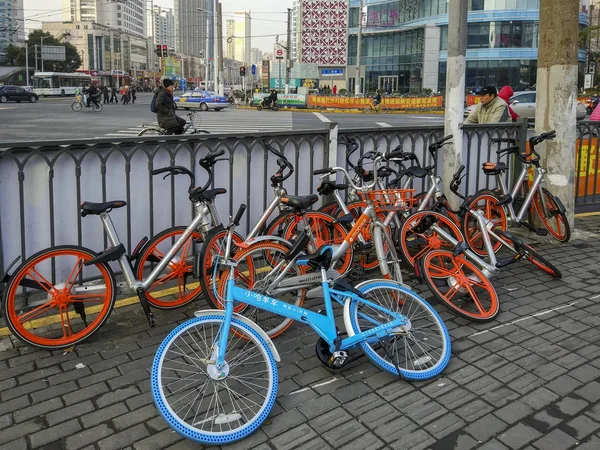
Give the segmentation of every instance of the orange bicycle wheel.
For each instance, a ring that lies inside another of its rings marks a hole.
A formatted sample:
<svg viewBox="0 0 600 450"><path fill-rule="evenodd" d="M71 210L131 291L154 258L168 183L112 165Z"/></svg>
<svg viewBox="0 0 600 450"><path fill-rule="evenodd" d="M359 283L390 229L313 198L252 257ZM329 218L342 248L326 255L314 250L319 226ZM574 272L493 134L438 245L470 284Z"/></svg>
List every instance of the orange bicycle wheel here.
<svg viewBox="0 0 600 450"><path fill-rule="evenodd" d="M4 307L8 326L13 334L28 344L47 349L64 348L78 343L89 337L106 322L114 305L116 294L114 274L107 263L96 263L86 266L85 263L97 257L97 252L78 246L57 246L40 251L26 260L10 278L4 298Z"/></svg>
<svg viewBox="0 0 600 450"><path fill-rule="evenodd" d="M409 216L403 223L399 231L398 241L404 262L413 267L416 261L430 251L440 249L450 249L454 248L454 244L448 242L435 231L430 228L434 223L460 243L464 240L459 228L447 217L442 214L430 211L420 211Z"/></svg>
<svg viewBox="0 0 600 450"><path fill-rule="evenodd" d="M289 248L281 243L268 241L253 244L238 251L234 258L238 264L235 273L236 285L257 293L274 297L279 301L296 306L302 306L306 295L306 289L293 289L293 285L289 287L278 287L282 284L306 272L303 268L285 260L284 256L288 253ZM234 309L255 322L272 338L279 336L287 330L292 324L294 320L242 303L236 303ZM217 287L219 300L218 305L220 309L224 309L224 301L227 283L230 271L229 267L221 273ZM279 283L274 284L275 280L285 271L285 275Z"/></svg>
<svg viewBox="0 0 600 450"><path fill-rule="evenodd" d="M542 196L538 190L533 197L532 203L537 214L545 227L555 239L561 242L568 242L571 235L569 224L565 214L561 213L555 198L546 188L541 188L544 200L542 203ZM544 204L547 212L547 216L544 212L543 204Z"/></svg>
<svg viewBox="0 0 600 450"><path fill-rule="evenodd" d="M506 214L502 206L498 205L499 201L490 191L481 191L473 197L468 207L472 210L480 210L484 212L484 217L489 220L494 224L494 228L506 231L507 227L507 221ZM475 253L481 256L487 256L487 252L481 232L478 227L477 218L468 210L462 218L462 230L468 245ZM497 241L491 234L490 237L494 253L496 253L502 246L501 242Z"/></svg>
<svg viewBox="0 0 600 450"><path fill-rule="evenodd" d="M419 260L420 272L426 285L439 301L459 315L468 319L481 322L492 320L499 312L499 303L497 293L488 278L473 264L462 255L454 256L451 251L443 250L432 250Z"/></svg>
<svg viewBox="0 0 600 450"><path fill-rule="evenodd" d="M194 255L198 252L203 238L199 232L194 231L157 279L144 294L148 302L154 307L166 309L175 308L186 304L198 298L202 292L201 284L193 277ZM167 229L152 238L145 246L136 261L134 272L138 280L143 280L162 259L185 231L186 227L180 226Z"/></svg>

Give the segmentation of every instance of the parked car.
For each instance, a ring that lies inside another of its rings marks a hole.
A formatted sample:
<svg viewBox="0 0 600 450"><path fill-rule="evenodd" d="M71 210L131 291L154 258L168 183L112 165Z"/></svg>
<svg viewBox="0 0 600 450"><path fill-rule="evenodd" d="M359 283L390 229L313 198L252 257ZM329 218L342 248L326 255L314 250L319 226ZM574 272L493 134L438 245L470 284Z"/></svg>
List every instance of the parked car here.
<svg viewBox="0 0 600 450"><path fill-rule="evenodd" d="M512 108L520 117L529 121L534 121L536 112L536 91L520 91L522 92L517 92L510 98L509 103ZM585 103L577 102L576 113L576 120L584 120L587 114ZM466 117L475 109L476 105L471 105L465 109L464 115Z"/></svg>
<svg viewBox="0 0 600 450"><path fill-rule="evenodd" d="M212 109L219 111L230 106L227 98L223 96L220 96L211 91L207 91L196 88L195 90L185 92L180 96L175 96L174 99L177 108L182 108L186 110L193 109L198 109L205 111Z"/></svg>
<svg viewBox="0 0 600 450"><path fill-rule="evenodd" d="M22 101L28 101L32 103L37 102L39 98L38 94L35 93L18 86L6 85L0 87L0 103L5 103L8 101L16 101L18 104Z"/></svg>

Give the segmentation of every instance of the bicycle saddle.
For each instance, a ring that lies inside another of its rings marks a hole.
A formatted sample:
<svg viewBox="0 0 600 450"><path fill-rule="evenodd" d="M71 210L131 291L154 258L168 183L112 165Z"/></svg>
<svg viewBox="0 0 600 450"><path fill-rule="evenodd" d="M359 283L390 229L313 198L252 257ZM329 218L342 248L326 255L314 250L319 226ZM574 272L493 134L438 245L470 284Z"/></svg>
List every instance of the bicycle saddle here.
<svg viewBox="0 0 600 450"><path fill-rule="evenodd" d="M289 195L281 198L281 202L288 206L292 207L298 210L305 210L318 201L319 197L313 194L314 195L300 196L293 196Z"/></svg>
<svg viewBox="0 0 600 450"><path fill-rule="evenodd" d="M108 202L100 203L87 202L83 202L80 207L82 218L89 214L98 215L109 210L123 207L128 204L124 201L112 201Z"/></svg>
<svg viewBox="0 0 600 450"><path fill-rule="evenodd" d="M416 166L411 166L406 170L405 174L416 178L424 178L427 176L427 172L424 168Z"/></svg>
<svg viewBox="0 0 600 450"><path fill-rule="evenodd" d="M201 192L197 192L203 188L201 187L193 189L190 193L190 199L198 201L213 201L217 195L226 194L227 190L223 188L218 188Z"/></svg>
<svg viewBox="0 0 600 450"><path fill-rule="evenodd" d="M329 245L325 244L318 248L316 252L308 255L299 257L296 261L296 264L301 265L308 265L314 268L324 268L326 271L330 267L332 259L333 253L333 248Z"/></svg>
<svg viewBox="0 0 600 450"><path fill-rule="evenodd" d="M491 162L487 162L482 164L482 168L485 174L488 175L496 175L502 173L504 173L507 169L507 167L505 163L500 162L496 163Z"/></svg>

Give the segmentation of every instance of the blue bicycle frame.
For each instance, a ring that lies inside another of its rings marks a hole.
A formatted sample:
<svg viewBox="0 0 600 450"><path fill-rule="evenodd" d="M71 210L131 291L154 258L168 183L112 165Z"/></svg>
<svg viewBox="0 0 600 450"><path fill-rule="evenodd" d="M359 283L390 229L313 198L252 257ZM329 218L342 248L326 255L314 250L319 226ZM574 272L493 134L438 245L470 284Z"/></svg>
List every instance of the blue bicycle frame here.
<svg viewBox="0 0 600 450"><path fill-rule="evenodd" d="M349 349L365 341L376 341L391 334L393 329L404 325L408 322L406 316L395 313L379 305L369 301L351 292L340 291L330 288L326 276L325 270L321 269L323 280L322 285L326 311L326 315L314 312L301 307L295 306L283 301L256 293L236 286L234 278L234 271L232 267L227 284L226 300L224 321L219 340L218 357L216 363L217 367L222 367L225 361L225 354L233 310L234 300L298 321L308 324L322 338L330 345L330 351ZM338 348L333 342L338 338L331 298L332 295L337 296L336 300L342 303L341 298L354 300L358 299L365 304L395 318L392 321L380 324L371 317L359 313L361 317L371 322L377 326L348 338L343 339Z"/></svg>

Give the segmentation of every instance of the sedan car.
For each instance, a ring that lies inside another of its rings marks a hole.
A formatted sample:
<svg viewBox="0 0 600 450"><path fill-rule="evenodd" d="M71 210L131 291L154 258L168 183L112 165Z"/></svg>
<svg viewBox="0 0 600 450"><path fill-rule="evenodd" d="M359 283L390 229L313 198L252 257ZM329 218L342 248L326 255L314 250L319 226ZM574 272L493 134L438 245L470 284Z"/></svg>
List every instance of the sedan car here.
<svg viewBox="0 0 600 450"><path fill-rule="evenodd" d="M28 101L32 103L38 101L39 97L36 93L29 91L18 86L6 85L0 87L0 103L5 103L8 101L15 101L19 103L22 101Z"/></svg>
<svg viewBox="0 0 600 450"><path fill-rule="evenodd" d="M229 102L224 96L220 96L213 92L197 89L192 91L187 91L180 96L173 97L178 108L182 108L186 110L193 109L198 109L205 111L212 109L219 111L230 106Z"/></svg>
<svg viewBox="0 0 600 450"><path fill-rule="evenodd" d="M521 118L526 119L531 122L535 121L536 107L536 91L523 91L521 92L517 92L510 98L509 102L511 107ZM584 120L587 114L585 105L581 102L577 102L576 111L576 120ZM466 118L476 107L476 105L471 105L465 109L464 114Z"/></svg>

